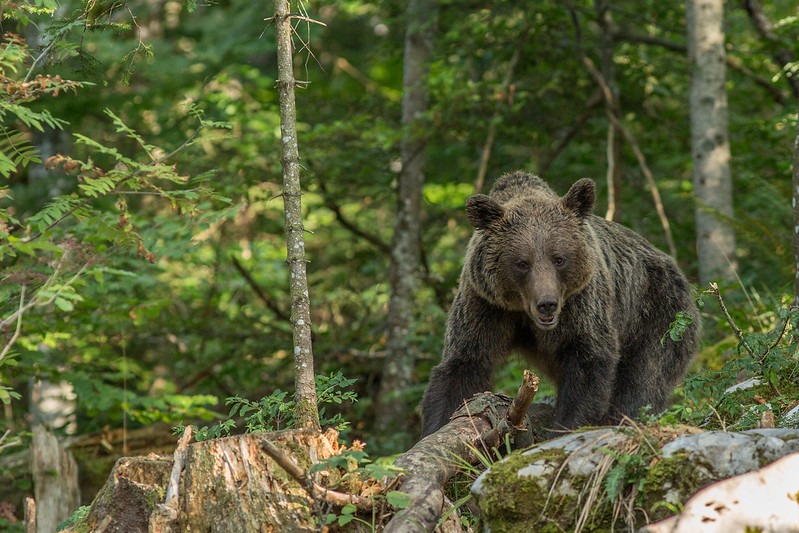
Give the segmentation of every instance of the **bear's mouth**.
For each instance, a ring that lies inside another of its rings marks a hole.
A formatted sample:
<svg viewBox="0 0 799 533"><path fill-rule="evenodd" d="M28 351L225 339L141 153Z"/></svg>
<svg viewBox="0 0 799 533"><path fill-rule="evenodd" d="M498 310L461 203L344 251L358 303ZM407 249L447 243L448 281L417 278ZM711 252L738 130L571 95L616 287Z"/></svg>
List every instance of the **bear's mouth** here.
<svg viewBox="0 0 799 533"><path fill-rule="evenodd" d="M544 316L546 317L538 316L534 316L534 321L539 328L545 330L551 330L557 325L558 319L557 315Z"/></svg>

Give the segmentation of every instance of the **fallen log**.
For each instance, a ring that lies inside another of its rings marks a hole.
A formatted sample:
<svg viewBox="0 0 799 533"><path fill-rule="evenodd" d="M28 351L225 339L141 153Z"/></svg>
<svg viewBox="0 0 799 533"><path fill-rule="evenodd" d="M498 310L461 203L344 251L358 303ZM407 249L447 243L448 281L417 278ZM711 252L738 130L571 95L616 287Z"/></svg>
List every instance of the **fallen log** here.
<svg viewBox="0 0 799 533"><path fill-rule="evenodd" d="M477 394L452 416L449 423L436 432L424 438L394 462L407 473L398 489L410 497L409 505L395 514L383 530L387 533L410 533L432 531L441 519L445 501L444 484L462 469L464 463L477 464L481 455L493 455L506 438L513 440L520 434L525 445L532 439L532 424L528 419L528 408L538 389L538 377L526 369L523 382L514 401L506 396L489 393Z"/></svg>

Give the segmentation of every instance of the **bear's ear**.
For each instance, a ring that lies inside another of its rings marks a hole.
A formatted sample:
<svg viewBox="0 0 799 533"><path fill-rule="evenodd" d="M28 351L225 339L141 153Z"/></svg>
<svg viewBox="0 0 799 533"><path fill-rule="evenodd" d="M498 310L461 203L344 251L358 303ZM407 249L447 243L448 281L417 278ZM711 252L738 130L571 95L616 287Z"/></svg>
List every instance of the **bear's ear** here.
<svg viewBox="0 0 799 533"><path fill-rule="evenodd" d="M573 211L577 214L579 218L583 219L592 214L595 202L595 185L592 179L587 178L583 178L574 183L562 200L562 203L564 207Z"/></svg>
<svg viewBox="0 0 799 533"><path fill-rule="evenodd" d="M470 197L466 203L466 214L473 226L477 229L485 229L503 216L503 211L502 207L488 196L483 194L477 194Z"/></svg>

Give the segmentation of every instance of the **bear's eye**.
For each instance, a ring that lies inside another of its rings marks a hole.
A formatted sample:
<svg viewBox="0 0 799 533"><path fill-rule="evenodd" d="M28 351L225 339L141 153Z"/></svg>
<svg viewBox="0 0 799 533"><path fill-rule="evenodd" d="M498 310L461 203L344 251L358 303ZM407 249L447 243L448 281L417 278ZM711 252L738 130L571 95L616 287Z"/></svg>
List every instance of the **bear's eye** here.
<svg viewBox="0 0 799 533"><path fill-rule="evenodd" d="M529 262L525 260L517 260L515 264L516 268L521 271L525 271L529 270L530 266Z"/></svg>
<svg viewBox="0 0 799 533"><path fill-rule="evenodd" d="M552 260L555 267L563 267L566 263L566 259L560 256L554 256Z"/></svg>

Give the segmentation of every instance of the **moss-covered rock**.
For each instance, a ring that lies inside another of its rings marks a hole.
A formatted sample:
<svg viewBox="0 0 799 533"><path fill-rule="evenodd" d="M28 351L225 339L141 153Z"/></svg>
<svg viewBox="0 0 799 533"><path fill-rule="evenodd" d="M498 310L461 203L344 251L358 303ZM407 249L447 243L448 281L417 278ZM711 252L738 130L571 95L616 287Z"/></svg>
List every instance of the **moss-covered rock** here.
<svg viewBox="0 0 799 533"><path fill-rule="evenodd" d="M494 532L527 531L609 531L611 527L635 529L649 522L673 515L697 491L717 481L757 469L799 449L799 431L788 429L760 429L737 433L715 432L699 432L691 428L663 428L657 426L619 429L603 428L568 435L513 454L495 464L477 479L472 488L481 512L484 530Z"/></svg>

